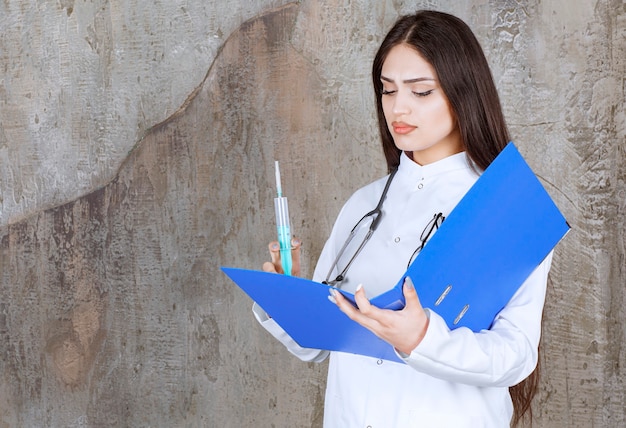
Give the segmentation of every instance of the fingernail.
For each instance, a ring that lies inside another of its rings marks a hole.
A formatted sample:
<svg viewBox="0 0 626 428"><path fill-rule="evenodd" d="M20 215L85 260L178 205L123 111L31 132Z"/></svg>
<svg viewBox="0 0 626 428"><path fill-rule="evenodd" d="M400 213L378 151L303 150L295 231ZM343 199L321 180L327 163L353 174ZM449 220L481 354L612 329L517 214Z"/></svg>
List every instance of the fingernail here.
<svg viewBox="0 0 626 428"><path fill-rule="evenodd" d="M293 248L301 244L300 240L296 238L293 238L291 242L292 248Z"/></svg>
<svg viewBox="0 0 626 428"><path fill-rule="evenodd" d="M279 246L277 243L273 243L275 244L272 244L271 249L274 250L279 250L280 247Z"/></svg>
<svg viewBox="0 0 626 428"><path fill-rule="evenodd" d="M360 284L356 287L356 292L357 292L363 288L363 286L364 285Z"/></svg>
<svg viewBox="0 0 626 428"><path fill-rule="evenodd" d="M337 304L337 302L335 296L336 290L335 290L331 288L329 290L330 295L329 293L328 299L335 304Z"/></svg>
<svg viewBox="0 0 626 428"><path fill-rule="evenodd" d="M329 301L336 305L337 305L337 301L336 300L333 296L329 295L327 296Z"/></svg>
<svg viewBox="0 0 626 428"><path fill-rule="evenodd" d="M410 277L408 275L405 279L404 283L408 290L409 289L413 289L414 287L414 285Z"/></svg>

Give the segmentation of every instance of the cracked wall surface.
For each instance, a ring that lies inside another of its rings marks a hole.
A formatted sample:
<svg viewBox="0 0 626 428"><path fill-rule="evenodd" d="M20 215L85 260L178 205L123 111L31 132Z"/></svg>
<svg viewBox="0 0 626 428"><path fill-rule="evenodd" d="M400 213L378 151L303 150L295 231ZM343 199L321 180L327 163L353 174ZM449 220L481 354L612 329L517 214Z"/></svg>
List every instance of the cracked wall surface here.
<svg viewBox="0 0 626 428"><path fill-rule="evenodd" d="M422 2L356 0L282 1L89 2L67 1L0 4L0 215L0 426L321 426L326 365L304 364L285 352L253 319L250 300L219 272L221 264L257 269L266 258L266 243L273 238L273 160L280 160L294 230L304 241L303 270L309 276L338 210L354 189L383 175L385 168L376 133L370 78L371 60L381 38L397 16L419 7L438 8L461 16L475 30L489 58L515 142L572 225L572 230L556 250L546 304L541 360L543 374L534 414L534 427L622 426L626 421L624 370L626 365L624 212L626 205L624 82L626 54L626 2L613 0L585 0Z"/></svg>

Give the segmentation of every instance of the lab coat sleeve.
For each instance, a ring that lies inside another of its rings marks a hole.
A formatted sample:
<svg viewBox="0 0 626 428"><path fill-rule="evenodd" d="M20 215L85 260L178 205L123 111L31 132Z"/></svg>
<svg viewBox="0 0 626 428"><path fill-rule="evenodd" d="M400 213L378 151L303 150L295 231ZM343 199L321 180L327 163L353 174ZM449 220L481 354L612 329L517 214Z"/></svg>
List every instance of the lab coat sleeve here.
<svg viewBox="0 0 626 428"><path fill-rule="evenodd" d="M497 315L490 329L475 333L464 327L450 330L445 322L436 312L429 310L430 322L423 340L410 355L397 354L411 367L419 371L444 380L483 387L510 387L522 381L533 371L537 364L542 315L545 298L547 280L552 258L551 252L522 285L502 311Z"/></svg>
<svg viewBox="0 0 626 428"><path fill-rule="evenodd" d="M326 359L330 352L321 350L301 347L295 340L288 335L288 334L278 323L268 316L266 312L258 305L254 302L253 307L253 313L258 322L275 338L286 347L289 352L301 360L308 362L321 362Z"/></svg>

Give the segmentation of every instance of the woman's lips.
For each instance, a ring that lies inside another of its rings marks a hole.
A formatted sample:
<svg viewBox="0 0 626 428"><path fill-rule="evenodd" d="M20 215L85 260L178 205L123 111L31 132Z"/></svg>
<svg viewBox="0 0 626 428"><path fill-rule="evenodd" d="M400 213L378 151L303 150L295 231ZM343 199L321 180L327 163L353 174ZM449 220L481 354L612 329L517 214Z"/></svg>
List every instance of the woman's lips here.
<svg viewBox="0 0 626 428"><path fill-rule="evenodd" d="M401 122L392 122L392 125L394 133L402 135L407 134L414 130L416 126L411 125Z"/></svg>

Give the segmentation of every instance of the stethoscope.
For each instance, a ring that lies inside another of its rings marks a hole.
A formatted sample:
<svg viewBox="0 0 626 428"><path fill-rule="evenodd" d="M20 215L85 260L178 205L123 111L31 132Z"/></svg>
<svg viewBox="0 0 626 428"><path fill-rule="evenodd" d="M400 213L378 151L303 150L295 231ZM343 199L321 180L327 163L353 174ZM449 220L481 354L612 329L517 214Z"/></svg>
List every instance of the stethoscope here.
<svg viewBox="0 0 626 428"><path fill-rule="evenodd" d="M394 177L397 172L397 167L390 174L386 182L384 189L378 202L375 208L364 215L356 224L352 229L345 242L337 254L323 283L334 286L344 280L347 272L353 262L367 243L378 226L382 218L382 207L389 188ZM359 226L370 217L372 218L368 232L354 254L344 268L336 277L333 281L329 279L333 271L337 266L340 259L348 246L354 237Z"/></svg>
<svg viewBox="0 0 626 428"><path fill-rule="evenodd" d="M323 283L328 285L335 286L343 281L349 268L365 246L380 223L382 219L382 207L390 186L397 171L397 168L390 173L380 198L375 208L364 215L356 224L352 229L346 240L334 259ZM371 222L368 230L363 240L349 261L340 273L332 281L330 278L333 271L336 268L346 249L355 236L360 225L371 217ZM433 218L430 220L420 235L420 244L412 254L407 265L407 269L416 256L423 248L431 234L437 229L445 219L445 216L440 212L434 214Z"/></svg>

